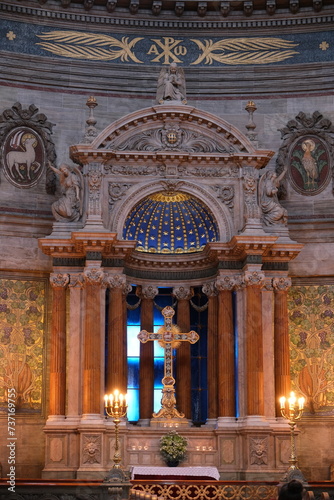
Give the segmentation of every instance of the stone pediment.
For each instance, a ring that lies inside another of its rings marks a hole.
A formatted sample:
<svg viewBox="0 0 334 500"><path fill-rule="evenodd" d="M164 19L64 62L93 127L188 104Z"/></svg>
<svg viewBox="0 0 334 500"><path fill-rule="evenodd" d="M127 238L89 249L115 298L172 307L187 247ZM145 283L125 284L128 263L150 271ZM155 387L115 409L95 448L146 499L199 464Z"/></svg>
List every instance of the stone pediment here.
<svg viewBox="0 0 334 500"><path fill-rule="evenodd" d="M163 158L182 159L206 158L208 162L223 160L227 163L238 163L244 161L258 169L262 168L267 164L273 153L265 150L257 150L249 139L234 126L222 119L205 111L199 110L190 105L159 105L143 109L130 114L106 127L91 143L72 146L70 152L72 159L79 163L86 164L93 161L101 161L106 165L111 161L126 159L135 159L138 163L142 160Z"/></svg>

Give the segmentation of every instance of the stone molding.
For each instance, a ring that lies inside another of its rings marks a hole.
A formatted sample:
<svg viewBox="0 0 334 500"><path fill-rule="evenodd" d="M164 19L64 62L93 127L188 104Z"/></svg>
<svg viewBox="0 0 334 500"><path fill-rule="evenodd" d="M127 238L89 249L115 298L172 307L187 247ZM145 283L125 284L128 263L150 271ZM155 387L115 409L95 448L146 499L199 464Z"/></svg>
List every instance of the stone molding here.
<svg viewBox="0 0 334 500"><path fill-rule="evenodd" d="M264 18L257 17L256 19L241 19L245 16L244 12L240 12L240 17L234 18L229 20L225 17L217 22L217 13L212 20L208 14L205 20L201 19L192 20L174 17L172 19L160 18L147 19L147 12L144 19L139 15L133 18L119 14L117 17L108 15L108 12L100 15L87 14L84 10L80 11L79 17L81 23L97 24L106 26L110 25L114 26L147 28L175 29L175 22L180 29L190 29L194 30L209 29L224 30L229 29L236 30L240 30L262 28L268 28L271 32L274 27L288 27L291 31L291 27L301 27L301 29L308 25L318 26L322 24L333 25L334 21L334 14L330 13L326 13L315 15L312 9L307 12L299 12L298 18L291 15L278 18L264 14ZM27 16L37 16L41 19L54 20L64 22L78 23L78 12L72 12L64 10L55 11L37 7L30 7L6 3L0 3L0 11Z"/></svg>

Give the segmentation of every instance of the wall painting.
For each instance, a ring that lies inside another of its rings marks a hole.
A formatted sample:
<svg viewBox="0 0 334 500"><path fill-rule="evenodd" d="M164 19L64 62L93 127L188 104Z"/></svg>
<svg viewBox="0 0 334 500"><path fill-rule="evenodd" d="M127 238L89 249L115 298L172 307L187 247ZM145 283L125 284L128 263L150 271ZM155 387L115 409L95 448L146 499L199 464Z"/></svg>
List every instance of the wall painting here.
<svg viewBox="0 0 334 500"><path fill-rule="evenodd" d="M46 281L26 280L0 279L0 411L7 411L7 400L10 389L15 388L16 398L16 412L41 413L42 403L43 365L45 314Z"/></svg>
<svg viewBox="0 0 334 500"><path fill-rule="evenodd" d="M324 286L293 286L289 292L289 321L292 389L299 395L305 396L306 401L306 411L312 414L317 413L324 415L334 415L334 284Z"/></svg>

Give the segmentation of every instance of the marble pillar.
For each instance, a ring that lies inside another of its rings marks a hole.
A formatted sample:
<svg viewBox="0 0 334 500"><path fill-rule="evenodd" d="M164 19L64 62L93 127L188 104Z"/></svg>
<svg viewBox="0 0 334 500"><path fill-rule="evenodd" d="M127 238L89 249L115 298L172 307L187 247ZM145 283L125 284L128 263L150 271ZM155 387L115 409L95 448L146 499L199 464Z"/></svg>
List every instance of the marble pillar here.
<svg viewBox="0 0 334 500"><path fill-rule="evenodd" d="M265 278L263 273L258 271L246 271L244 274L246 301L246 322L245 327L246 339L246 378L247 398L246 411L248 416L264 416L264 380L263 357L263 339L262 316L262 288Z"/></svg>
<svg viewBox="0 0 334 500"><path fill-rule="evenodd" d="M288 297L287 299L288 290L291 286L291 279L286 277L282 277L278 278L273 278L274 298L274 334L275 376L275 390L276 416L281 416L279 401L279 397L283 396L287 397L290 392L290 361L289 342L288 319Z"/></svg>
<svg viewBox="0 0 334 500"><path fill-rule="evenodd" d="M49 415L58 415L65 416L66 398L66 288L69 282L69 274L53 273L50 277L50 282L53 289L52 308L52 319L50 345L50 395Z"/></svg>
<svg viewBox="0 0 334 500"><path fill-rule="evenodd" d="M204 285L202 288L203 293L208 297L208 326L207 337L208 341L207 368L208 390L208 419L212 420L218 417L218 352L218 291L213 281Z"/></svg>
<svg viewBox="0 0 334 500"><path fill-rule="evenodd" d="M103 365L101 353L102 332L101 323L101 306L102 294L103 271L99 268L89 268L84 271L85 291L85 307L84 330L83 374L83 388L82 411L83 415L100 414L104 391L101 385L101 372Z"/></svg>
<svg viewBox="0 0 334 500"><path fill-rule="evenodd" d="M127 392L127 343L126 328L127 324L126 301L126 294L132 290L131 286L127 285L125 276L121 274L114 274L107 277L106 282L110 292L108 318L108 342L106 387L108 394L117 389L124 394Z"/></svg>
<svg viewBox="0 0 334 500"><path fill-rule="evenodd" d="M146 420L151 419L153 413L154 397L154 342L148 342L144 343L140 342L140 360L139 377L140 411L140 420ZM141 299L141 330L145 330L149 332L153 332L154 322L154 299L158 292L158 288L150 285L141 287L137 294Z"/></svg>
<svg viewBox="0 0 334 500"><path fill-rule="evenodd" d="M235 371L234 326L232 300L232 291L235 285L235 280L229 276L219 277L216 282L216 287L219 292L218 299L218 407L219 417L235 417L236 410L235 406L236 402L235 397Z"/></svg>
<svg viewBox="0 0 334 500"><path fill-rule="evenodd" d="M176 393L177 409L184 414L186 418L191 419L191 357L190 344L187 342L182 342L177 351L176 358ZM188 287L181 286L173 288L173 294L177 299L177 324L182 332L186 332L190 331L190 300L193 295L193 290Z"/></svg>

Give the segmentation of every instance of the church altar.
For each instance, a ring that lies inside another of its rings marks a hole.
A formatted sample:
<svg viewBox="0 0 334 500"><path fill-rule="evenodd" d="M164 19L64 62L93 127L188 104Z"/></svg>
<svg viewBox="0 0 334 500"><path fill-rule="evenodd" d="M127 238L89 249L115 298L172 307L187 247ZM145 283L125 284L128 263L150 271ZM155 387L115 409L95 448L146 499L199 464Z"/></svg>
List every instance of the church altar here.
<svg viewBox="0 0 334 500"><path fill-rule="evenodd" d="M137 466L133 466L131 473L131 479L178 479L191 479L195 477L202 480L207 479L213 479L218 480L220 479L220 475L216 467L181 467L183 466L175 467L157 467Z"/></svg>

